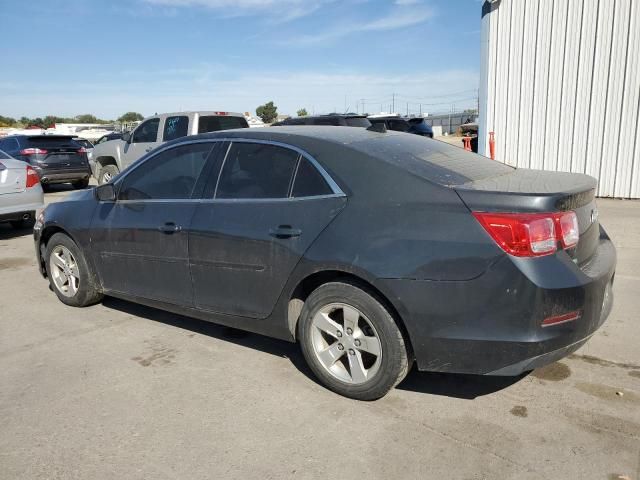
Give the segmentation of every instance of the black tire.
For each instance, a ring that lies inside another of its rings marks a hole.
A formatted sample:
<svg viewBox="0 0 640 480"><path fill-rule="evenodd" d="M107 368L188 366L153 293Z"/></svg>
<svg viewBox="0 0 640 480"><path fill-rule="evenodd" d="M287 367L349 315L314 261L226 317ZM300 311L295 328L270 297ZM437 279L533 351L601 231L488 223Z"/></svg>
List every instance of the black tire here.
<svg viewBox="0 0 640 480"><path fill-rule="evenodd" d="M380 300L365 288L351 283L337 281L322 285L310 294L304 304L299 321L299 339L303 354L310 368L323 385L340 395L359 400L375 400L382 397L403 380L409 370L410 360L406 343L402 333L392 315ZM340 380L328 372L317 357L314 349L312 337L312 321L316 313L322 308L333 303L345 304L355 308L364 314L375 329L379 339L382 353L380 366L374 376L363 383L353 384Z"/></svg>
<svg viewBox="0 0 640 480"><path fill-rule="evenodd" d="M85 307L99 302L103 296L95 274L89 267L81 250L70 237L62 233L55 233L49 240L47 244L44 261L51 289L55 292L60 301L68 305L76 307ZM78 287L77 291L73 297L65 296L58 288L53 280L50 262L51 253L59 246L66 247L71 253L76 261L79 276Z"/></svg>
<svg viewBox="0 0 640 480"><path fill-rule="evenodd" d="M18 220L10 221L10 225L15 229L17 230L28 229L32 229L35 223L35 215L32 213L31 217L29 219L25 220Z"/></svg>
<svg viewBox="0 0 640 480"><path fill-rule="evenodd" d="M87 178L79 181L77 181L72 183L73 188L77 190L84 189L86 189L89 185L89 179Z"/></svg>
<svg viewBox="0 0 640 480"><path fill-rule="evenodd" d="M105 180L105 175L110 176L112 178L119 174L119 168L115 165L105 165L100 168L98 183L100 185L108 183L108 180Z"/></svg>

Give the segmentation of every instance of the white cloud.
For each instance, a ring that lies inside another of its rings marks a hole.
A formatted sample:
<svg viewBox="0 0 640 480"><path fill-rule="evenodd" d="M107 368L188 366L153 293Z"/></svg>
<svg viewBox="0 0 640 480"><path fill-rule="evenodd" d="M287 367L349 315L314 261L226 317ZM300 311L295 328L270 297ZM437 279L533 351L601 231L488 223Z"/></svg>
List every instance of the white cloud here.
<svg viewBox="0 0 640 480"><path fill-rule="evenodd" d="M267 16L278 19L280 21L287 21L306 16L314 12L326 4L335 0L141 0L147 3L167 7L196 7L207 8L212 10L223 16L229 17L242 16Z"/></svg>
<svg viewBox="0 0 640 480"><path fill-rule="evenodd" d="M396 8L386 15L378 18L361 23L353 22L347 25L346 24L330 28L320 33L296 36L293 43L290 39L285 43L288 45L303 46L332 42L336 40L356 33L380 31L387 31L405 28L420 24L433 17L434 13L433 9L426 7L422 7L417 9Z"/></svg>

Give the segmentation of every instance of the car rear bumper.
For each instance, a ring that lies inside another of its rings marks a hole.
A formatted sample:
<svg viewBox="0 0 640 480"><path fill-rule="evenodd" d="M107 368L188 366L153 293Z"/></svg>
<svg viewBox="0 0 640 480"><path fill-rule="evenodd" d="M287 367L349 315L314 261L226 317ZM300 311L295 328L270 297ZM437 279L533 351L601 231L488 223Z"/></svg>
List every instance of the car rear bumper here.
<svg viewBox="0 0 640 480"><path fill-rule="evenodd" d="M92 173L88 165L86 167L63 170L57 170L38 169L36 170L40 178L41 184L52 184L72 182L88 179Z"/></svg>
<svg viewBox="0 0 640 480"><path fill-rule="evenodd" d="M517 375L553 362L568 355L585 343L604 322L611 311L613 298L612 289L616 260L615 248L603 231L598 250L587 265L578 268L563 251L555 255L533 259L517 259L505 256L479 277L470 281L444 282L406 280L380 280L380 286L395 303L407 329L419 369L427 371L497 375ZM541 322L547 317L580 310L580 318L574 321L543 327Z"/></svg>

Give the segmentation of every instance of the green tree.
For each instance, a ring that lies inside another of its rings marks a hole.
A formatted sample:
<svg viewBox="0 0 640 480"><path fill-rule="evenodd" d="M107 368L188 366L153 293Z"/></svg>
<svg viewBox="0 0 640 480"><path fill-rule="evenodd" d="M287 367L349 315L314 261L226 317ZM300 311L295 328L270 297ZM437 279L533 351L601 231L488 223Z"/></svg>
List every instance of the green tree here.
<svg viewBox="0 0 640 480"><path fill-rule="evenodd" d="M119 117L118 120L119 122L124 123L138 121L140 121L144 119L143 115L139 113L135 112L128 112Z"/></svg>
<svg viewBox="0 0 640 480"><path fill-rule="evenodd" d="M0 116L0 127L11 127L15 125L16 124L16 120L10 117L8 117Z"/></svg>
<svg viewBox="0 0 640 480"><path fill-rule="evenodd" d="M308 113L306 109L305 108L301 108L296 112L298 117L303 117L308 115Z"/></svg>
<svg viewBox="0 0 640 480"><path fill-rule="evenodd" d="M272 123L277 117L277 109L272 100L256 108L256 114L261 118L264 123Z"/></svg>
<svg viewBox="0 0 640 480"><path fill-rule="evenodd" d="M94 123L92 124L98 123L98 120L94 115L90 114L80 114L82 115L77 115L74 120L78 123Z"/></svg>

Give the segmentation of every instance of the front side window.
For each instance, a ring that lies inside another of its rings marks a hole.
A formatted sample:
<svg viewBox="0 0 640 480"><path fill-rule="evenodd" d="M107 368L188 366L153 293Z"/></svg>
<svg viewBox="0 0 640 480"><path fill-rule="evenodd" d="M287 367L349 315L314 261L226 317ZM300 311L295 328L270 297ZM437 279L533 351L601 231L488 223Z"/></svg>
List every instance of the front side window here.
<svg viewBox="0 0 640 480"><path fill-rule="evenodd" d="M124 178L119 194L119 200L180 199L187 199L191 198L195 185L204 166L209 153L213 147L213 143L199 143L180 146L167 150L148 159Z"/></svg>
<svg viewBox="0 0 640 480"><path fill-rule="evenodd" d="M163 134L163 141L168 141L183 137L188 135L188 130L189 118L186 116L175 116L171 117L167 117L165 121L164 129Z"/></svg>
<svg viewBox="0 0 640 480"><path fill-rule="evenodd" d="M256 143L240 143L236 142L231 145L220 176L216 193L216 198L229 199L265 199L288 198L292 179L299 156L297 152L289 149L272 145Z"/></svg>
<svg viewBox="0 0 640 480"><path fill-rule="evenodd" d="M148 143L157 141L157 137L159 125L159 118L153 118L143 123L135 130L133 134L132 143Z"/></svg>

